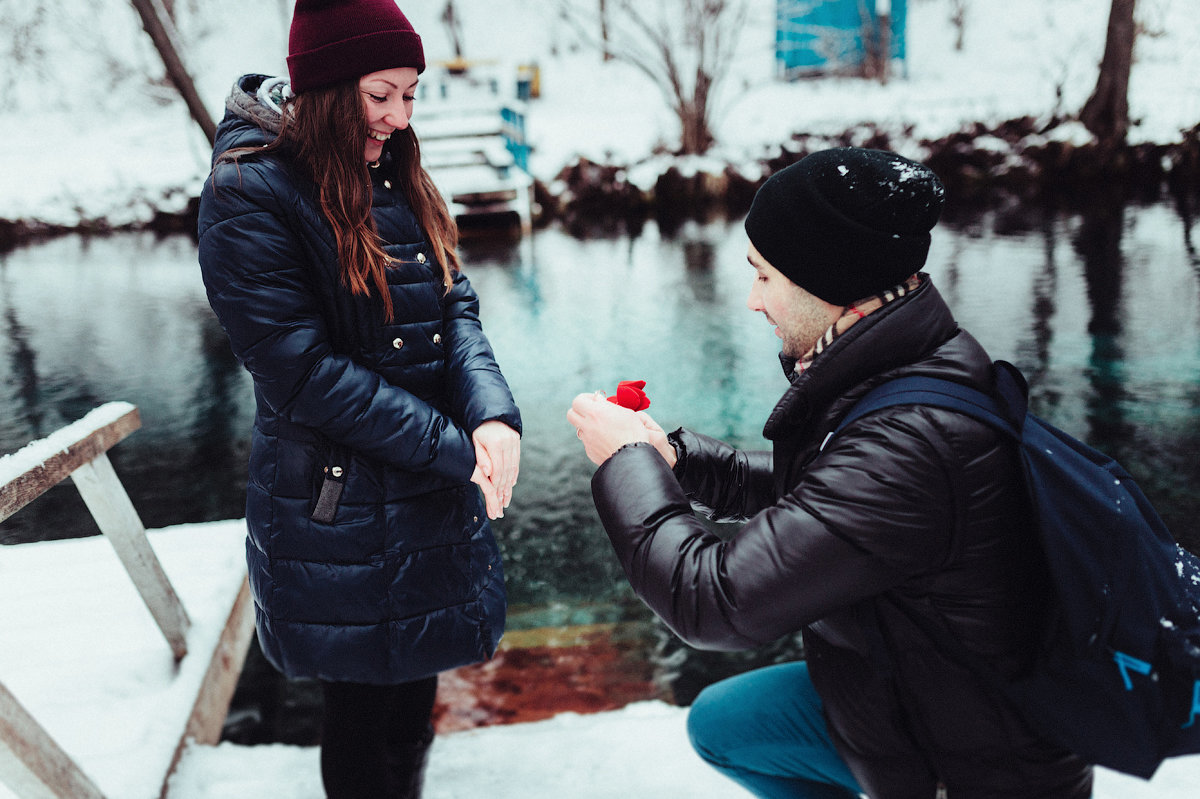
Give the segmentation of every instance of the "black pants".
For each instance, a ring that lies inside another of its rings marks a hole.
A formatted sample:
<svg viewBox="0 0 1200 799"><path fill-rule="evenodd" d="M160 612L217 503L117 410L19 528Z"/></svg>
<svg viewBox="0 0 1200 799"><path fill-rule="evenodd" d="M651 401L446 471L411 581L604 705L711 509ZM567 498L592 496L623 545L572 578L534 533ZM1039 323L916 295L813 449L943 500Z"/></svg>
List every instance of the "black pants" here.
<svg viewBox="0 0 1200 799"><path fill-rule="evenodd" d="M437 675L422 680L396 685L370 685L350 683L322 682L324 701L321 752L322 779L328 799L407 799L419 797L426 755L434 736L431 721L437 686Z"/></svg>

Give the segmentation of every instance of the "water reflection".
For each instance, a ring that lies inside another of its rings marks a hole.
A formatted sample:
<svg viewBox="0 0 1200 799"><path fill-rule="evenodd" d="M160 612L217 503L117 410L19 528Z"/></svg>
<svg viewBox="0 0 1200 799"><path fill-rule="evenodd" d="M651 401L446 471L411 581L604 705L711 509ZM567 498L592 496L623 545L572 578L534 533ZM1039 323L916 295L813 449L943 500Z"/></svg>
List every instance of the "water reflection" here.
<svg viewBox="0 0 1200 799"><path fill-rule="evenodd" d="M646 379L654 417L668 429L683 424L746 447L762 447L761 425L786 384L775 355L779 346L768 325L744 306L751 279L741 222L681 223L668 234L655 224L572 233L554 228L517 240L468 239L462 247L466 267L482 297L484 322L525 417L522 472L514 504L496 527L508 568L512 630L604 624L647 624L648 614L628 589L590 503L592 470L563 416L572 396L629 379ZM959 319L994 355L1018 363L1030 378L1034 410L1117 457L1137 478L1178 538L1198 549L1200 420L1200 268L1193 243L1190 203L1105 204L1082 211L1024 206L949 218L936 232L928 268ZM192 239L120 235L93 239L63 238L0 255L0 452L11 452L111 400L128 400L141 408L144 427L112 451L112 460L147 527L241 517L252 404L250 381L234 359L203 295ZM713 677L795 655L799 644L788 640L746 655L703 655L687 649L659 629L650 649L673 696L684 702ZM0 543L94 534L96 530L72 485L59 486L0 525ZM255 703L272 692L284 703L297 701L275 686L257 689ZM252 663L243 682L274 679Z"/></svg>
<svg viewBox="0 0 1200 799"><path fill-rule="evenodd" d="M586 498L590 465L581 456L562 415L574 392L611 387L620 379L647 379L655 417L668 426L686 424L745 446L762 446L761 423L783 387L770 328L743 306L750 276L739 222L683 223L668 237L652 222L637 230L591 231L583 239L556 228L514 240L468 239L463 257L484 301L485 322L526 417L525 462L517 502L499 528L510 554L518 603L540 606L585 598L624 599L619 580ZM1019 206L948 220L936 233L929 269L960 319L997 356L1016 361L1031 378L1035 410L1139 468L1135 474L1160 496L1178 536L1194 541L1195 500L1186 499L1195 472L1173 466L1195 441L1200 338L1198 278L1188 202L1127 206L1112 200L1080 212ZM125 399L140 406L145 428L113 451L115 463L148 527L240 516L251 405L249 379L234 360L205 300L190 239L124 235L59 239L0 256L0 391L0 450L12 451L110 400ZM90 534L92 525L68 491L55 491L0 526L0 540L8 542Z"/></svg>
<svg viewBox="0 0 1200 799"><path fill-rule="evenodd" d="M22 417L28 428L37 438L45 434L42 424L42 413L38 401L38 384L35 354L28 343L28 333L18 317L17 309L10 301L6 301L3 308L4 332L9 365L15 386L15 393L17 401L15 411ZM4 290L3 295L7 300L11 295L10 291ZM7 280L6 276L0 273L0 280ZM5 288L1 282L0 288Z"/></svg>

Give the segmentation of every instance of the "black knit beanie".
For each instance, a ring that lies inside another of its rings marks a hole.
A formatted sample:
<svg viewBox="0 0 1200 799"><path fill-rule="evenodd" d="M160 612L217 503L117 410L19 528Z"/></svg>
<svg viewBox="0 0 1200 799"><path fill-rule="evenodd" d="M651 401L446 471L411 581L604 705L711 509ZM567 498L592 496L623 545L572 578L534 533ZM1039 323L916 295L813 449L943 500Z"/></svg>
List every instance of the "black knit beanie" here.
<svg viewBox="0 0 1200 799"><path fill-rule="evenodd" d="M847 305L897 285L922 268L930 246L930 232L938 219L946 196L942 183L928 167L890 152L857 148L837 148L814 153L772 175L757 192L744 225L752 244L772 266L814 296L836 305Z"/></svg>

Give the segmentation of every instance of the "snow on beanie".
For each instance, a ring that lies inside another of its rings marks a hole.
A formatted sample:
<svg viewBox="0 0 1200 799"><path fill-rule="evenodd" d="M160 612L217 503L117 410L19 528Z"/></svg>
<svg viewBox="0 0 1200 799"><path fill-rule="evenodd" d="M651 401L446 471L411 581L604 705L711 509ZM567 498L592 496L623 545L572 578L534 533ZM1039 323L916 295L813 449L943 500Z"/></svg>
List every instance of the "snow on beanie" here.
<svg viewBox="0 0 1200 799"><path fill-rule="evenodd" d="M847 147L815 152L772 175L757 192L744 226L752 244L771 265L811 294L834 305L846 305L885 290L905 280L924 265L930 243L930 232L938 220L946 196L942 183L928 167L890 152Z"/></svg>
<svg viewBox="0 0 1200 799"><path fill-rule="evenodd" d="M290 30L288 64L292 91L298 93L356 78L372 72L399 67L414 67L420 74L426 66L420 37L393 0L297 0Z"/></svg>

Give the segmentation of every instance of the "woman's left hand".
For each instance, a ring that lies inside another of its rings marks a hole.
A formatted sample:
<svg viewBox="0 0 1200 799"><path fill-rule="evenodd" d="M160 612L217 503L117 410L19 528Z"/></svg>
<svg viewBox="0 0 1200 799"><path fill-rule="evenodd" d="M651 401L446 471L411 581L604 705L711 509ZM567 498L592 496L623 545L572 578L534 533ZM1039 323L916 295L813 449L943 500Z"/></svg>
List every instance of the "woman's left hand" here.
<svg viewBox="0 0 1200 799"><path fill-rule="evenodd" d="M512 428L506 424L497 420L491 420L483 423L473 432L472 439L475 446L478 468L481 474L490 481L494 489L499 508L498 517L503 515L503 509L508 507L511 501L513 488L518 478L520 454L520 435Z"/></svg>
<svg viewBox="0 0 1200 799"><path fill-rule="evenodd" d="M484 499L486 512L489 519L495 519L503 515L503 511L495 487L489 479L483 475L478 464L474 468L470 481L479 486Z"/></svg>

